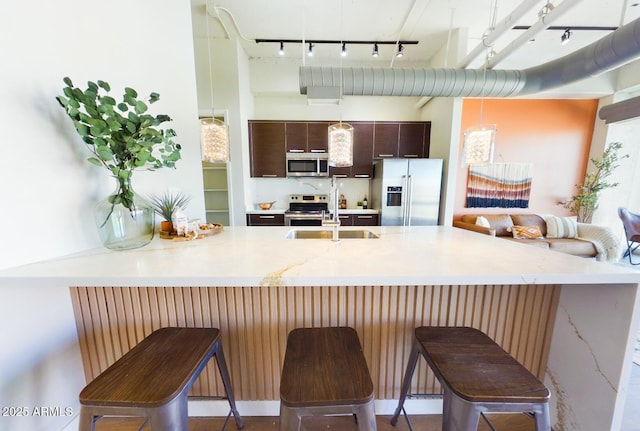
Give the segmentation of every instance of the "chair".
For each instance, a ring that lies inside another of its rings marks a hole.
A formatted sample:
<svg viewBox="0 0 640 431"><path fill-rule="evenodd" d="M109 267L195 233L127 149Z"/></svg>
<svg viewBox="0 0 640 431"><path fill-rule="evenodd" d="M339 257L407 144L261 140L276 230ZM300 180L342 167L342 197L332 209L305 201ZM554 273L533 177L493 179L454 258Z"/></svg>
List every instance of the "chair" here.
<svg viewBox="0 0 640 431"><path fill-rule="evenodd" d="M624 254L623 258L628 256L630 264L639 266L640 262L633 263L632 258L632 253L640 247L640 215L632 213L627 209L619 206L618 210L618 214L623 223L627 244L627 249Z"/></svg>
<svg viewBox="0 0 640 431"><path fill-rule="evenodd" d="M349 327L325 327L321 328L300 328L292 330L288 336L280 387L280 431L300 431L302 418L306 416L320 416L344 414L354 414L360 431L376 431L377 427L374 408L374 388L358 336L355 330Z"/></svg>

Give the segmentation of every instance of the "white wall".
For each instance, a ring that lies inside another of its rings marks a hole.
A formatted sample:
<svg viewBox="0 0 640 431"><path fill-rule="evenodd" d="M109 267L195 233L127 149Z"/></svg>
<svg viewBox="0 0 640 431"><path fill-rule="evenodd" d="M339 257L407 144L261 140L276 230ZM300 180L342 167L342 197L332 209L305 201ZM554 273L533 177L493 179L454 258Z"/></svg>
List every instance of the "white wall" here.
<svg viewBox="0 0 640 431"><path fill-rule="evenodd" d="M125 84L143 93L158 92L162 98L149 109L152 114L167 113L175 120L170 124L177 132L183 158L176 171L139 172L134 175L134 188L142 194L161 192L170 187L180 188L194 196L187 213L196 217L204 214L192 34L189 2L182 0L114 0L106 3L93 0L35 0L7 4L0 16L0 32L2 64L0 68L0 116L2 123L0 170L0 191L3 199L0 214L2 231L0 269L56 257L100 246L91 215L92 203L112 191L115 185L105 170L91 165L85 160L89 154L55 99L64 85L61 78L68 76L83 87L88 79L109 81L118 99ZM84 379L77 350L76 331L67 288L44 279L41 287L28 289L0 277L0 401L1 406L69 406L77 414L77 396ZM23 418L0 417L0 431L58 431L69 421L69 417L31 417Z"/></svg>

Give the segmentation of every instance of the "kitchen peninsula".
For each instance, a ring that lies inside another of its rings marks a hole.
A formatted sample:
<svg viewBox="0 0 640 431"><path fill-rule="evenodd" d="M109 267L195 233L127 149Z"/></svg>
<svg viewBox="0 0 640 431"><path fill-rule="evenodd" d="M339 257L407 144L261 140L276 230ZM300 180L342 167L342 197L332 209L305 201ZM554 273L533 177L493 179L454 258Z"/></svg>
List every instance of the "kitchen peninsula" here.
<svg viewBox="0 0 640 431"><path fill-rule="evenodd" d="M242 409L242 401L278 401L280 375L287 333L296 327L348 325L357 329L374 382L377 414L388 414L395 407L415 325L468 325L483 330L544 382L552 392L551 407L555 430L613 430L619 427L630 372L633 341L638 321L632 317L637 300L640 274L625 268L505 241L450 227L371 227L364 228L380 236L376 239L344 239L338 243L327 239L287 239L288 227L225 227L221 233L201 240L178 242L157 239L142 249L119 252L102 249L0 272L3 285L44 287L51 284L69 286L78 329L85 376L92 378L154 329L163 326L219 326L241 415L252 415ZM438 393L441 388L422 362L410 393ZM222 391L215 369L207 370L193 388L193 395L214 395Z"/></svg>

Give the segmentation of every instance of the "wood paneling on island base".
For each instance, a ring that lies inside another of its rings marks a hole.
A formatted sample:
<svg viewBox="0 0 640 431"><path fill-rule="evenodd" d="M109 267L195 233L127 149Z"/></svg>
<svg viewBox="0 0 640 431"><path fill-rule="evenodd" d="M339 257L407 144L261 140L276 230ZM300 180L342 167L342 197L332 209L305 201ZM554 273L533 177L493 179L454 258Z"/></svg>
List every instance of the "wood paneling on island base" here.
<svg viewBox="0 0 640 431"><path fill-rule="evenodd" d="M288 332L297 327L348 326L355 328L358 333L371 374L377 399L397 399L415 327L424 325L476 327L486 333L534 374L543 378L560 290L558 285L501 285L457 286L340 286L304 287L277 286L241 287L71 287L71 294L86 379L91 380L155 329L168 326L221 328L223 346L237 400L279 400L279 383ZM212 360L191 389L192 396L218 396L225 393ZM441 388L423 360L415 372L410 394L437 394Z"/></svg>

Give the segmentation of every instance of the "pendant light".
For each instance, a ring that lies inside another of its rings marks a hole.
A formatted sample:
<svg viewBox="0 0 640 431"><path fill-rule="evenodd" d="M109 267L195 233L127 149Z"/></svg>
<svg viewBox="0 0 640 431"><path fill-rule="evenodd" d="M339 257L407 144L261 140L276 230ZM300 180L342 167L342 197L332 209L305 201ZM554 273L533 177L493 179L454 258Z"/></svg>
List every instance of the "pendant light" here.
<svg viewBox="0 0 640 431"><path fill-rule="evenodd" d="M202 160L208 162L225 162L229 161L229 143L228 128L225 122L215 118L213 98L213 78L211 54L209 23L209 7L207 4L206 15L207 40L209 72L210 90L210 94L212 109L211 118L207 118L201 119L201 138Z"/></svg>
<svg viewBox="0 0 640 431"><path fill-rule="evenodd" d="M340 107L340 119L339 123L328 126L328 165L332 167L349 167L353 165L353 128L350 124L342 122L342 113ZM342 56L340 57L340 92L339 103L341 103L343 92L343 87ZM341 11L341 17L344 11Z"/></svg>
<svg viewBox="0 0 640 431"><path fill-rule="evenodd" d="M476 164L492 163L495 142L496 130L496 125L483 125L484 87L486 83L486 68L491 54L488 50L487 57L483 70L483 79L482 94L480 100L480 104L479 125L474 127L470 127L465 130L464 139L464 160L467 165Z"/></svg>

